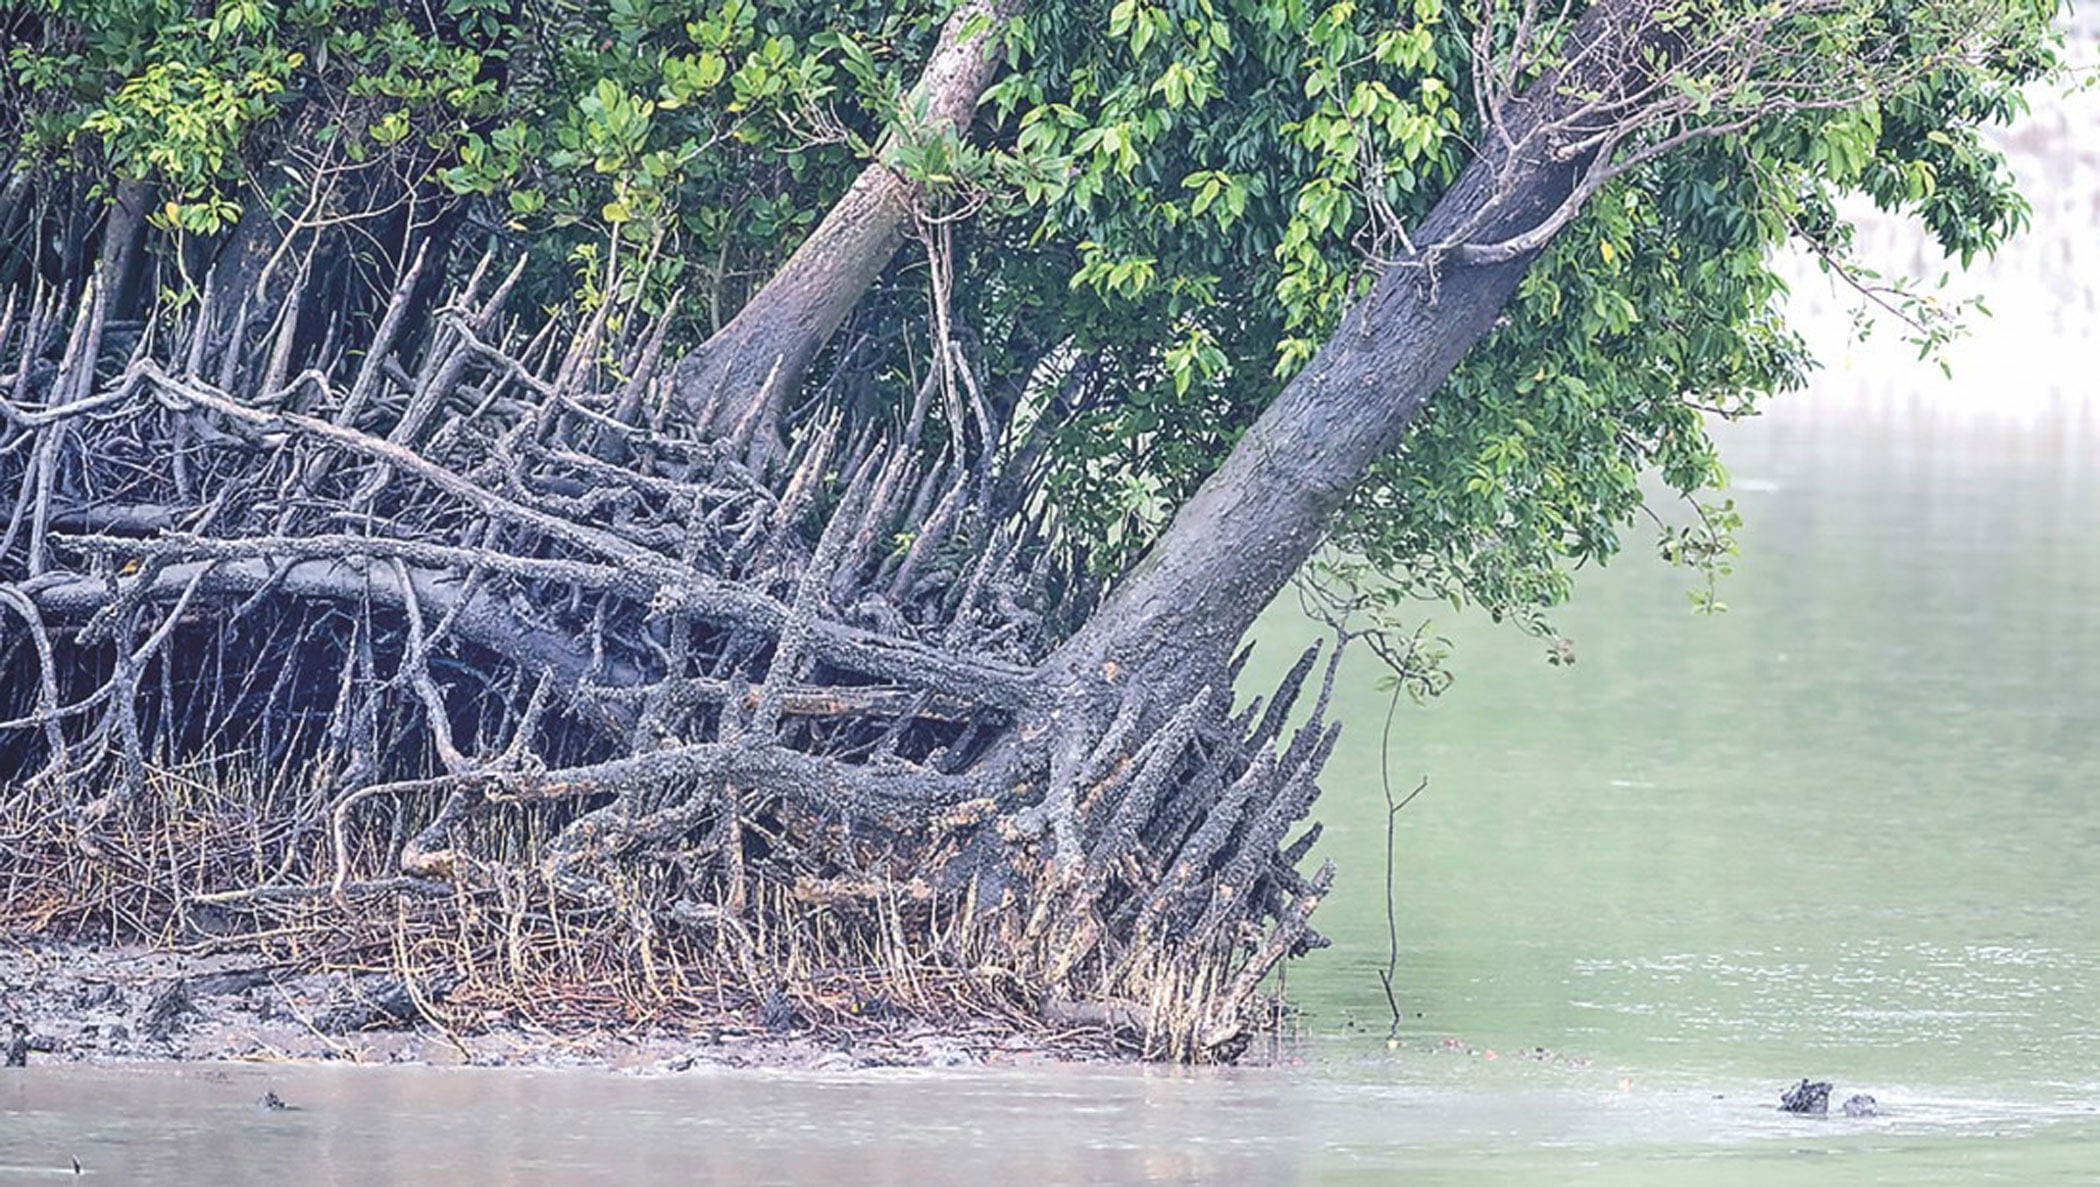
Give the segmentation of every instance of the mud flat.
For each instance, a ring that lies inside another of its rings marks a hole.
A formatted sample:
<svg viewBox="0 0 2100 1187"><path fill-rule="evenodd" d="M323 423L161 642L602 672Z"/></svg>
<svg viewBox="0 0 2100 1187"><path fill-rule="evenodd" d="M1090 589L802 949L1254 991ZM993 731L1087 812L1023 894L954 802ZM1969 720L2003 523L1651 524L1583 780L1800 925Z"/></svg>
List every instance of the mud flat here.
<svg viewBox="0 0 2100 1187"><path fill-rule="evenodd" d="M183 953L140 946L63 943L10 936L0 944L0 1048L19 1047L28 1064L149 1061L333 1061L492 1066L584 1066L667 1073L708 1066L826 1070L889 1066L950 1067L1111 1061L1115 1057L1104 1035L1086 1031L1045 1039L993 1027L973 1030L934 1026L912 1018L872 1019L851 1028L816 1027L791 1014L755 1026L673 1020L628 1027L589 1026L567 1031L519 1021L495 1010L465 1026L458 1020L473 1009L445 1001L452 987L440 979L407 980L384 970L301 970L254 952Z"/></svg>

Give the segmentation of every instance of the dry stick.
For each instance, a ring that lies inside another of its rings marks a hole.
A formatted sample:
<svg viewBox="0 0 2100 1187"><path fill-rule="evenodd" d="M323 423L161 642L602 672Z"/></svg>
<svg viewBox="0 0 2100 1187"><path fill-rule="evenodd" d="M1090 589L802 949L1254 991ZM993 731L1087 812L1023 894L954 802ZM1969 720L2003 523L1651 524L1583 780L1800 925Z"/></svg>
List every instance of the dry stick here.
<svg viewBox="0 0 2100 1187"><path fill-rule="evenodd" d="M91 275L84 288L79 314L75 319L53 388L54 403L65 404L73 402L73 389L84 371L88 385L93 381L94 359L86 353L99 338L103 308L99 285ZM28 544L27 573L32 579L45 571L48 563L46 544L61 433L53 431L39 435L33 461L35 495L31 510ZM0 542L0 550L12 542L14 528L11 524L6 542Z"/></svg>
<svg viewBox="0 0 2100 1187"><path fill-rule="evenodd" d="M889 584L889 596L900 603L909 598L912 592L912 582L925 562L950 539L962 508L966 485L966 474L959 472L955 484L943 495L930 514L918 521L919 525Z"/></svg>
<svg viewBox="0 0 2100 1187"><path fill-rule="evenodd" d="M13 548L16 539L22 528L29 520L31 502L35 488L35 482L23 481L20 486L4 533L0 533L0 557L8 554ZM47 434L43 432L24 433L18 440L32 441L32 455L29 465L33 471L41 465L41 453L46 446Z"/></svg>
<svg viewBox="0 0 2100 1187"><path fill-rule="evenodd" d="M1279 765L1275 751L1266 749L1255 754L1225 792L1208 809L1200 825L1182 839L1169 858L1168 873L1147 893L1137 929L1141 933L1150 933L1209 870L1210 865L1229 840L1254 796L1273 780Z"/></svg>
<svg viewBox="0 0 2100 1187"><path fill-rule="evenodd" d="M199 299L194 306L187 346L181 373L184 377L194 379L201 377L204 353L209 337L210 314L216 303L217 271L213 270L206 275Z"/></svg>
<svg viewBox="0 0 2100 1187"><path fill-rule="evenodd" d="M663 560L598 529L572 523L538 512L497 495L391 441L383 441L328 422L294 414L273 415L252 410L200 387L177 381L163 373L155 376L180 396L265 431L276 421L402 468L450 495L476 506L485 513L511 520L627 563L642 564L657 574L673 578L684 576L670 569Z"/></svg>
<svg viewBox="0 0 2100 1187"><path fill-rule="evenodd" d="M678 310L686 293L682 287L673 293L650 327L633 370L622 387L620 396L614 407L614 419L626 426L635 427L649 385L655 377L670 328L676 322ZM641 299L638 290L637 303Z"/></svg>
<svg viewBox="0 0 2100 1187"><path fill-rule="evenodd" d="M551 674L542 671L523 710L519 713L511 741L494 765L504 769L517 769L523 765L532 739L536 734L548 705L552 682Z"/></svg>
<svg viewBox="0 0 2100 1187"><path fill-rule="evenodd" d="M134 799L144 791L145 769L137 717L138 669L132 658L130 642L132 610L127 609L119 613L113 625L116 635L117 659L115 683L119 693L107 712L118 715L117 725L122 746L123 777L120 789L124 800ZM107 578L111 605L121 605L123 600L117 588L117 576L113 573Z"/></svg>
<svg viewBox="0 0 2100 1187"><path fill-rule="evenodd" d="M585 372L596 354L615 304L615 297L608 295L575 334L552 383L553 390L563 396L571 395L582 381ZM613 268L613 261L608 259L608 269Z"/></svg>
<svg viewBox="0 0 2100 1187"><path fill-rule="evenodd" d="M63 729L60 724L60 696L57 683L57 666L48 632L36 604L10 584L0 584L0 600L23 616L38 655L39 669L39 685L36 717L42 719L48 753L43 771L27 782L35 783L43 773L61 771L67 766L67 751ZM21 727L34 719L25 719L18 722L0 722L0 732Z"/></svg>
<svg viewBox="0 0 2100 1187"><path fill-rule="evenodd" d="M1291 825L1304 816L1318 793L1317 778L1340 735L1340 723L1321 725L1316 720L1301 733L1305 745L1294 745L1278 768L1278 778L1263 807L1249 819L1239 833L1234 850L1213 878L1212 902L1195 934L1221 929L1235 917L1257 924L1264 900L1256 893L1258 880L1273 867L1281 839Z"/></svg>
<svg viewBox="0 0 2100 1187"><path fill-rule="evenodd" d="M284 385L304 300L304 286L299 283L319 246L319 237L314 237L298 267L298 274L289 285L289 295L277 313L277 331L266 365L264 377L259 389L262 402L274 402L289 393ZM258 283L267 284L267 275Z"/></svg>
<svg viewBox="0 0 2100 1187"><path fill-rule="evenodd" d="M1310 917L1331 888L1336 868L1331 861L1323 864L1301 893L1296 895L1269 936L1242 967L1222 997L1217 1015L1235 1028L1235 1033L1226 1035L1217 1041L1205 1035L1205 1046L1213 1048L1221 1041L1228 1041L1237 1035L1236 1019L1245 1000L1253 993L1267 973L1287 956L1309 929Z"/></svg>
<svg viewBox="0 0 2100 1187"><path fill-rule="evenodd" d="M44 667L44 687L38 691L38 711L13 721L0 721L0 732L43 723L47 738L57 736L59 757L66 756L59 722L98 706L120 691L120 679L115 675L77 702L61 706L53 673L55 669L40 608L16 586L0 583L0 601L7 601L26 615ZM130 651L130 665L142 668L167 642L209 570L207 566L187 584L162 622L136 651Z"/></svg>
<svg viewBox="0 0 2100 1187"><path fill-rule="evenodd" d="M794 680L810 643L811 629L820 612L829 576L839 568L853 534L850 526L878 499L888 473L872 471L872 462L853 477L804 568L790 616L781 629L760 693L749 738L769 743L773 740L780 718L782 697L788 684ZM894 471L894 464L883 470Z"/></svg>
<svg viewBox="0 0 2100 1187"><path fill-rule="evenodd" d="M793 611L776 600L707 574L603 530L539 511L492 492L398 444L382 441L318 418L289 413L272 414L249 409L217 393L147 365L148 373L176 396L263 431L282 425L379 459L494 517L529 527L626 565L658 586L670 609L681 604L700 614L774 630L783 627ZM1034 675L1029 669L985 659L969 659L820 619L810 625L810 645L822 645L826 655L879 674L937 681L1008 709L1025 706Z"/></svg>
<svg viewBox="0 0 2100 1187"><path fill-rule="evenodd" d="M863 584L858 578L866 568L877 537L884 525L895 520L913 468L911 451L900 448L889 452L889 462L884 468L869 497L860 508L849 549L841 557L834 575L834 596L844 598ZM876 452L885 452L878 443Z"/></svg>
<svg viewBox="0 0 2100 1187"><path fill-rule="evenodd" d="M18 364L9 398L18 405L27 397L33 368L32 364L40 352L50 326L55 322L60 304L59 293L39 280L32 290L26 322L22 331L17 360Z"/></svg>
<svg viewBox="0 0 2100 1187"><path fill-rule="evenodd" d="M223 349L221 364L216 376L216 386L223 391L233 391L242 352L250 306L250 295L244 293L239 300L233 322L229 341Z"/></svg>
<svg viewBox="0 0 2100 1187"><path fill-rule="evenodd" d="M939 386L939 367L931 367L915 388L915 395L904 422L902 442L916 444L922 435L925 418L930 408L932 398ZM909 347L908 336L905 344Z"/></svg>
<svg viewBox="0 0 2100 1187"><path fill-rule="evenodd" d="M403 591L403 607L409 628L409 642L401 664L425 710L426 725L439 758L449 775L464 775L474 766L455 746L450 727L450 717L441 693L429 673L426 656L433 640L426 635L420 602L405 566L397 559L392 562L397 582Z"/></svg>
<svg viewBox="0 0 2100 1187"><path fill-rule="evenodd" d="M493 551L394 538L340 534L219 538L172 531L153 539L93 535L65 536L65 547L88 554L169 560L213 560L276 559L407 562L428 570L483 568L522 578L554 581L593 590L606 589L646 595L650 590L622 568L588 562L513 555ZM447 615L457 613L456 605L447 609Z"/></svg>
<svg viewBox="0 0 2100 1187"><path fill-rule="evenodd" d="M348 395L337 408L333 418L336 423L347 426L354 424L375 389L381 372L381 361L391 354L409 305L409 298L424 266L429 244L427 238L419 246L409 267L401 276L352 384Z"/></svg>
<svg viewBox="0 0 2100 1187"><path fill-rule="evenodd" d="M1195 738L1202 720L1212 709L1212 689L1207 684L1177 710L1164 727L1153 735L1132 759L1137 772L1097 840L1091 862L1103 871L1114 856L1133 852L1160 799L1178 772L1183 754Z"/></svg>
<svg viewBox="0 0 2100 1187"><path fill-rule="evenodd" d="M952 775L910 767L847 767L787 747L718 742L698 743L538 774L486 775L491 802L530 803L569 800L632 790L647 784L678 783L709 785L728 782L854 821L864 821L905 834L920 829L949 809L985 795L998 782L993 775Z"/></svg>
<svg viewBox="0 0 2100 1187"><path fill-rule="evenodd" d="M391 934L395 957L395 975L422 1020L429 1022L460 1056L463 1065L471 1062L472 1054L453 1029L437 1011L435 1004L419 987L407 948L408 921L404 903L397 898L394 927Z"/></svg>
<svg viewBox="0 0 2100 1187"><path fill-rule="evenodd" d="M11 404L0 404L8 419L23 428L39 428L60 425L69 420L81 418L100 409L124 403L132 397L135 382L127 382L97 395L85 395L69 400L63 400L35 410L15 406Z"/></svg>
<svg viewBox="0 0 2100 1187"><path fill-rule="evenodd" d="M335 871L328 887L329 892L340 904L344 899L350 866L347 823L351 810L366 800L383 795L396 796L414 794L426 791L455 789L482 780L484 776L449 774L444 776L407 780L364 787L344 797L331 812L331 837L335 866Z"/></svg>
<svg viewBox="0 0 2100 1187"><path fill-rule="evenodd" d="M1391 745L1390 738L1402 685L1396 682L1384 725L1381 748L1381 784L1387 811L1385 823L1385 904L1389 935L1389 960L1379 974L1392 1017L1388 1040L1397 1038L1402 1021L1402 1011L1398 1005L1394 987L1398 961L1397 918L1395 892L1395 861L1396 845L1395 826L1397 814L1428 787L1428 776L1423 776L1413 790L1396 803L1394 799L1390 767Z"/></svg>
<svg viewBox="0 0 2100 1187"><path fill-rule="evenodd" d="M14 327L20 294L16 290L9 289L4 307L0 307L0 358L4 358L6 349ZM25 347L17 353L18 368L17 379L21 378L35 357L35 352L29 348L25 334ZM0 417L14 424L12 402L0 398Z"/></svg>

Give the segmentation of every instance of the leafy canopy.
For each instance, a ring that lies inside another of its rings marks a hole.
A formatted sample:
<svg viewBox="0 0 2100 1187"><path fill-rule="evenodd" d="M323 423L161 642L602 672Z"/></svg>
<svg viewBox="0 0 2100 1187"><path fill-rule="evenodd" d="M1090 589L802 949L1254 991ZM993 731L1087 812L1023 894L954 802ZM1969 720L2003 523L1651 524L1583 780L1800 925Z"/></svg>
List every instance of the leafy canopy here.
<svg viewBox="0 0 2100 1187"><path fill-rule="evenodd" d="M1333 329L1344 306L1407 240L1485 135L1480 45L1508 45L1524 10L1413 0L1096 0L1035 6L1000 32L1009 64L967 136L917 134L904 96L949 5L787 2L787 0L35 0L14 10L5 65L12 166L154 186L153 220L169 236L219 237L256 205L302 217L356 217L386 185L465 226L448 266L467 268L487 243L530 258L527 286L547 306L677 307L678 337L690 345L718 327L829 207L887 134L903 138L895 165L922 185L927 248L906 250L863 305L849 360L858 415L899 417L930 357L932 276L952 276L946 321L1008 424L1015 464L1030 466L1056 505L1066 546L1104 581L1121 571ZM1335 530L1335 571L1393 615L1414 597L1475 604L1535 625L1567 592L1570 567L1611 557L1642 512L1644 475L1692 503L1690 523L1664 532L1664 553L1712 573L1725 566L1733 511L1696 498L1725 480L1705 428L1801 381L1809 360L1777 313L1773 253L1790 241L1849 269L1841 197L1858 194L1916 217L1964 263L2020 227L2027 212L1978 130L2020 112L2022 86L2052 66L2054 0L1841 0L1803 7L1788 50L1835 86L1873 61L1897 81L1837 106L1775 104L1752 87L1728 88L1725 64L1677 79L1716 127L1759 102L1773 109L1613 180L1531 271L1497 332L1470 355L1402 446L1367 475ZM1989 20L1995 32L1983 56L1941 57L1950 21ZM1702 19L1746 19L1777 10L1741 0L1685 6ZM1913 305L1927 347L1948 329ZM1036 429L1049 448L1023 453L1012 443Z"/></svg>

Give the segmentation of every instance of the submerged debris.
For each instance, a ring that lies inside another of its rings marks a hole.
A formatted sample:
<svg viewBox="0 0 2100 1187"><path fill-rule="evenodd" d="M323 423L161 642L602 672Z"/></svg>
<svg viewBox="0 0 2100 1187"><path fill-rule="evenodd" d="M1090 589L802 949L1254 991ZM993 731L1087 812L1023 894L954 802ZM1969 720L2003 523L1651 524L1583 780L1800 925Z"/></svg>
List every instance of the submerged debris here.
<svg viewBox="0 0 2100 1187"><path fill-rule="evenodd" d="M1854 1094L1843 1102L1842 1110L1845 1116L1857 1118L1873 1117L1879 1114L1878 1102L1871 1094Z"/></svg>
<svg viewBox="0 0 2100 1187"><path fill-rule="evenodd" d="M1812 1082L1804 1077L1797 1085L1782 1094L1780 1107L1782 1111L1798 1115L1825 1116L1828 1111L1828 1100L1833 1086L1828 1082Z"/></svg>

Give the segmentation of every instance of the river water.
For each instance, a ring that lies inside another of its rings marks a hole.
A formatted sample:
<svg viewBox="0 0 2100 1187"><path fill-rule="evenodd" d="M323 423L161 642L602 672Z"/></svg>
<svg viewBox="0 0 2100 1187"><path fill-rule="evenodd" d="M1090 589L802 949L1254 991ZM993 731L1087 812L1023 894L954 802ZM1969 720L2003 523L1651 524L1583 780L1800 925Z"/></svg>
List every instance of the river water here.
<svg viewBox="0 0 2100 1187"><path fill-rule="evenodd" d="M1307 1035L1279 1066L1217 1071L1114 1069L692 1073L653 1080L605 1072L321 1067L37 1068L0 1077L0 1184L72 1175L120 1183L564 1184L1116 1182L1758 1184L2088 1183L2100 1170L2100 599L2100 379L2093 376L2100 172L2077 132L2099 114L2091 98L2049 110L2012 144L2037 200L2037 233L1979 280L2000 316L1955 353L1953 383L1893 351L1823 341L1831 365L1808 394L1720 432L1748 525L1722 617L1690 615L1684 576L1637 555L1586 577L1560 624L1576 641L1577 664L1549 669L1538 642L1465 618L1437 625L1456 641L1457 685L1435 705L1400 709L1390 754L1397 790L1430 785L1395 821L1399 1038L1376 975L1389 956L1380 735L1387 705L1368 662L1348 667L1337 697L1349 728L1319 807L1343 883L1317 919L1337 944L1290 973ZM1877 1096L1884 1113L1868 1121L1799 1119L1774 1111L1778 1090L1804 1075ZM1276 666L1311 629L1281 611L1269 621L1266 661ZM1823 301L1804 275L1800 298L1812 325L1842 326ZM1897 267L1915 239L1891 228L1879 236ZM266 1088L302 1107L264 1113L253 1102Z"/></svg>

